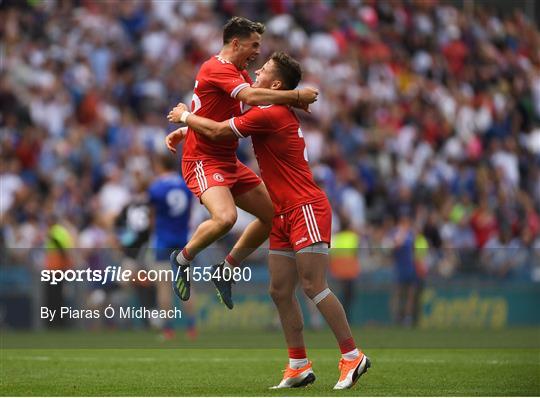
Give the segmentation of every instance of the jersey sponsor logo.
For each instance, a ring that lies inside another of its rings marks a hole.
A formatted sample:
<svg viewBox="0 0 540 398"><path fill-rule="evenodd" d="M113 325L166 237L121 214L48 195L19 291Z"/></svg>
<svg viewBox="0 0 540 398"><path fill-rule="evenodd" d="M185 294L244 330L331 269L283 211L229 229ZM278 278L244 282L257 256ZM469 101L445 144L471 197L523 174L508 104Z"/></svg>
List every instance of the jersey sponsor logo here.
<svg viewBox="0 0 540 398"><path fill-rule="evenodd" d="M224 177L219 173L214 173L213 175L213 179L218 182L224 182Z"/></svg>
<svg viewBox="0 0 540 398"><path fill-rule="evenodd" d="M302 237L301 239L295 242L295 245L298 245L308 240L306 237Z"/></svg>

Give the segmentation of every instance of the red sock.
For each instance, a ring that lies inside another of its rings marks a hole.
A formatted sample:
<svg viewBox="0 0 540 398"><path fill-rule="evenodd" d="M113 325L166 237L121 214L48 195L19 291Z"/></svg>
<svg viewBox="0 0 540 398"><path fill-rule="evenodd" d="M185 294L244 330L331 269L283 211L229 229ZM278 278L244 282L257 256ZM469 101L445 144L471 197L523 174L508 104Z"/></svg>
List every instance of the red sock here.
<svg viewBox="0 0 540 398"><path fill-rule="evenodd" d="M233 267L237 267L241 264L229 254L228 254L225 259L225 261Z"/></svg>
<svg viewBox="0 0 540 398"><path fill-rule="evenodd" d="M356 346L353 337L348 338L340 342L339 343L340 350L342 354L348 353L356 349Z"/></svg>
<svg viewBox="0 0 540 398"><path fill-rule="evenodd" d="M288 354L290 359L303 359L307 358L305 347L289 347L288 350Z"/></svg>
<svg viewBox="0 0 540 398"><path fill-rule="evenodd" d="M186 247L185 246L182 250L182 254L186 260L190 261L193 260L193 256L190 255Z"/></svg>

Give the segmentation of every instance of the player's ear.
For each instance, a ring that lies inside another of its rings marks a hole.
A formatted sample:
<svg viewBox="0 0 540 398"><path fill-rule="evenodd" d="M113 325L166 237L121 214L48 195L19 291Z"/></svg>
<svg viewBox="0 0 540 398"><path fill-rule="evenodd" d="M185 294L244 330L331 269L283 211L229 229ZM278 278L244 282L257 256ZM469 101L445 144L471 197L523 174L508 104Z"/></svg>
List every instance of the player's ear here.
<svg viewBox="0 0 540 398"><path fill-rule="evenodd" d="M231 41L232 46L235 50L239 48L239 39L237 38L233 38Z"/></svg>
<svg viewBox="0 0 540 398"><path fill-rule="evenodd" d="M270 88L276 90L277 90L281 89L283 85L281 81L279 80L274 80Z"/></svg>

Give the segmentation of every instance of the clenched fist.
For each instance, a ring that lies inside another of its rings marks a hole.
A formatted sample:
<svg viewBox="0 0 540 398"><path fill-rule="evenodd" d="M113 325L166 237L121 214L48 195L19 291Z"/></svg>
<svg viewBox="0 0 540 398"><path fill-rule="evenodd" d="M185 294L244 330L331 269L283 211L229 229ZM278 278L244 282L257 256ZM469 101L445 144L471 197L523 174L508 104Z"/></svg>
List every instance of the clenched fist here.
<svg viewBox="0 0 540 398"><path fill-rule="evenodd" d="M188 110L187 106L186 105L182 103L178 103L169 113L167 117L168 121L172 123L180 123L181 121L181 116L184 112Z"/></svg>

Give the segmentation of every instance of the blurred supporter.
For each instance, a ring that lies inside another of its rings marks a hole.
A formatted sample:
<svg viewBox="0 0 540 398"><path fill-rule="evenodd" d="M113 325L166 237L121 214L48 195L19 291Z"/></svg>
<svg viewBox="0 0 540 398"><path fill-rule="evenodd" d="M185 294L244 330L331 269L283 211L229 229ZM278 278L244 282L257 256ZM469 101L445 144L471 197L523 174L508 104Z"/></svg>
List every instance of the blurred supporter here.
<svg viewBox="0 0 540 398"><path fill-rule="evenodd" d="M189 2L127 0L123 1L34 2L4 1L0 4L2 47L2 71L0 79L1 214L3 239L9 246L43 245L49 216L61 215L79 231L85 231L97 212L103 219L103 228L112 230L112 221L133 196L138 173L148 173L168 128L165 117L173 103L190 101L194 76L201 62L221 48L221 26L231 15L241 15L267 23L268 33L259 62L275 50L283 50L300 60L305 70L304 84L318 87L322 95L309 114L298 114L306 120L305 136L312 168L331 199L335 212L344 214L364 236L391 209L405 201L413 214L424 214L417 208L425 206L428 216L417 216L413 222L442 260L429 262L429 273L447 278L461 271L494 272L470 259L464 268L448 249L472 248L484 250L510 242L531 251L531 259L537 259L540 203L540 34L530 17L518 10L503 13L478 1L467 13L443 1L365 1L315 2L275 0L258 3L238 0ZM238 157L254 165L252 149L243 144Z"/></svg>
<svg viewBox="0 0 540 398"><path fill-rule="evenodd" d="M393 311L396 323L406 326L412 326L417 312L415 307L420 278L418 272L419 268L416 263L415 234L411 222L411 215L409 209L402 209L396 218L397 222L387 238L387 247L392 249L396 279L396 286L393 301Z"/></svg>
<svg viewBox="0 0 540 398"><path fill-rule="evenodd" d="M412 323L415 327L418 325L422 311L421 300L425 285L425 281L428 270L427 258L429 254L429 242L423 234L417 232L415 237L414 246L414 261L416 274L417 276L413 302L414 300L413 306Z"/></svg>
<svg viewBox="0 0 540 398"><path fill-rule="evenodd" d="M65 271L74 267L73 254L70 250L74 248L75 244L74 236L66 222L50 217L48 221L48 227L45 244L45 249L44 268L51 270L60 270ZM44 284L45 294L45 302L47 307L59 314L60 308L66 305L64 283L64 281L60 281L55 284ZM62 327L66 326L66 320L62 317L58 316L45 324L49 327Z"/></svg>
<svg viewBox="0 0 540 398"><path fill-rule="evenodd" d="M358 277L361 271L359 258L360 236L354 229L350 227L350 223L348 219L344 217L340 217L340 221L341 231L332 236L332 250L329 269L332 276L341 283L341 300L348 319L352 319L352 306L354 302L355 294L355 281Z"/></svg>
<svg viewBox="0 0 540 398"><path fill-rule="evenodd" d="M490 239L483 248L481 256L482 264L488 274L500 279L509 278L516 272L516 268L524 263L526 252L520 249L524 248L518 238L511 239L511 231L507 228L503 228L499 230L498 235Z"/></svg>

